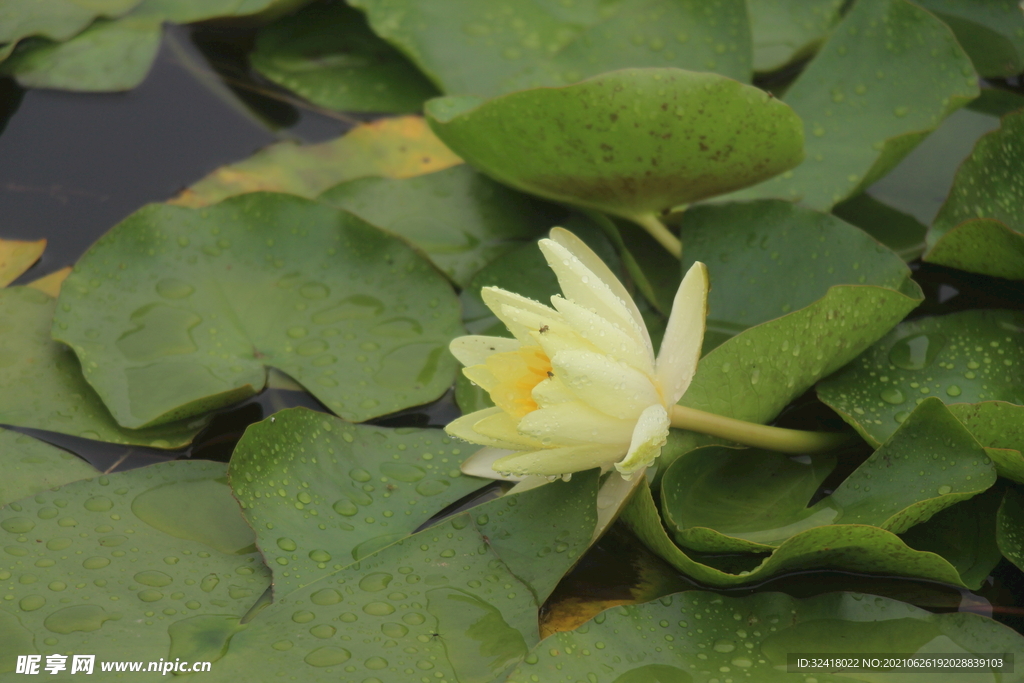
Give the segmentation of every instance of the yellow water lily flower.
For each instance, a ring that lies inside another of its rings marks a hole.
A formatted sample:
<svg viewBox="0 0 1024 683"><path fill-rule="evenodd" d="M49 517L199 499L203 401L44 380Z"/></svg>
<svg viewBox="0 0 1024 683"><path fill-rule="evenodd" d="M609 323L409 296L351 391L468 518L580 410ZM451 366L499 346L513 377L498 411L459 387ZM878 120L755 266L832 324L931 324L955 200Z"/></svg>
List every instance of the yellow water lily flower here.
<svg viewBox="0 0 1024 683"><path fill-rule="evenodd" d="M500 288L483 288L482 299L515 337L463 336L451 342L451 351L465 366L464 375L488 392L496 407L471 413L447 425L448 434L484 447L462 465L466 473L514 480L531 475L558 476L599 467L607 470L614 466L627 480L657 459L667 439L672 409L686 390L697 369L705 327L708 286L707 268L699 261L689 269L676 294L661 349L657 356L639 309L605 263L574 234L558 227L538 244L560 284L563 296L551 296L551 307Z"/></svg>

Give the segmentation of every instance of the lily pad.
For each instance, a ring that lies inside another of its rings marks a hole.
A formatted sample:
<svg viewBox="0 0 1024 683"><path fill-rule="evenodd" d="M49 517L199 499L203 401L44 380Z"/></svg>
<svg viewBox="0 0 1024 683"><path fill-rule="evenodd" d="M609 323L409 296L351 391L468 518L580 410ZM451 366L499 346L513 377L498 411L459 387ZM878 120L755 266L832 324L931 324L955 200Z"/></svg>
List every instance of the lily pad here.
<svg viewBox="0 0 1024 683"><path fill-rule="evenodd" d="M806 138L806 161L793 171L732 196L739 199L770 197L799 201L812 209L827 210L842 200L855 195L887 173L945 117L978 95L977 76L968 58L945 23L906 0L864 0L856 3L783 98L803 120Z"/></svg>
<svg viewBox="0 0 1024 683"><path fill-rule="evenodd" d="M868 193L862 193L833 207L833 214L863 230L897 254L906 262L915 261L925 250L925 238L927 227L911 215L898 210L876 199Z"/></svg>
<svg viewBox="0 0 1024 683"><path fill-rule="evenodd" d="M339 419L302 408L284 410L248 429L233 454L229 470L233 491L243 508L243 514L257 533L259 546L267 563L275 570L275 593L290 593L411 534L435 513L481 487L486 481L462 475L458 465L466 457L465 446L436 429L390 429L349 424Z"/></svg>
<svg viewBox="0 0 1024 683"><path fill-rule="evenodd" d="M71 345L82 362L85 375L121 425L139 428L199 414L259 392L265 384L267 365L289 374L333 411L349 420L360 421L435 399L452 384L456 363L446 352L447 341L461 332L457 299L444 278L400 240L343 211L291 195L260 193L233 198L205 210L162 205L148 205L113 228L83 256L62 289L53 329L54 337Z"/></svg>
<svg viewBox="0 0 1024 683"><path fill-rule="evenodd" d="M842 371L820 383L817 388L819 398L837 412L871 444L878 445L888 439L916 405L933 395L948 404L953 414L962 421L995 461L1001 475L1024 481L1024 461L1019 453L1024 447L1024 430L1019 426L1024 415L1024 395L1020 392L1024 378L1024 349L1019 340L1024 326L1024 314L1008 311L971 310L901 323Z"/></svg>
<svg viewBox="0 0 1024 683"><path fill-rule="evenodd" d="M0 239L0 287L5 287L18 278L34 264L41 256L46 246L46 240L30 241L6 240Z"/></svg>
<svg viewBox="0 0 1024 683"><path fill-rule="evenodd" d="M319 3L261 29L256 38L255 50L249 55L252 67L272 81L298 94L316 105L336 110L382 112L418 112L425 100L439 94L430 82L396 50L371 32L362 14L342 3Z"/></svg>
<svg viewBox="0 0 1024 683"><path fill-rule="evenodd" d="M519 91L484 102L473 97L448 97L429 101L425 112L436 134L461 157L496 180L541 197L599 210L642 223L664 210L750 185L795 166L802 158L802 126L793 111L763 91L714 74L652 68L615 71L570 86Z"/></svg>
<svg viewBox="0 0 1024 683"><path fill-rule="evenodd" d="M1013 279L1024 279L1024 193L1024 182L1019 171L1024 159L1024 109L1004 116L1000 129L981 137L969 158L961 165L948 198L935 220L927 238L929 249L923 258L927 261L980 273Z"/></svg>
<svg viewBox="0 0 1024 683"><path fill-rule="evenodd" d="M117 423L93 388L85 381L79 362L72 350L50 338L50 330L56 307L56 300L32 287L14 287L0 290L0 384L0 424L53 431L108 442L164 448L178 448L188 444L209 420L201 417L138 430L124 428Z"/></svg>
<svg viewBox="0 0 1024 683"><path fill-rule="evenodd" d="M224 464L199 461L176 461L77 482L12 503L0 511L0 539L6 552L0 558L0 585L13 597L0 605L5 634L0 648L0 672L14 671L17 655L61 652L94 653L101 662L123 658L130 643L131 656L147 661L176 656L189 660L217 661L223 647L242 626L238 622L269 585L270 577L253 544L253 536L226 484Z"/></svg>
<svg viewBox="0 0 1024 683"><path fill-rule="evenodd" d="M1019 653L1024 649L1024 638L1005 625L979 615L967 613L933 614L899 601L858 593L832 593L799 600L783 593L765 592L743 597L724 597L711 592L687 591L639 605L611 608L574 632L556 634L536 646L524 662L507 678L508 683L587 680L589 673L594 681L684 683L732 677L768 683L812 678L823 683L870 680L879 683L913 680L907 673L853 672L834 674L821 672L789 673L789 655L796 652L819 658L872 653L934 657L936 652L987 656L994 652ZM1001 675L984 671L977 674L949 673L947 680L1003 680Z"/></svg>
<svg viewBox="0 0 1024 683"><path fill-rule="evenodd" d="M373 31L403 52L446 94L488 97L530 87L566 85L608 71L639 67L673 67L715 72L747 82L752 75L746 4L738 0L716 0L706 3L665 0L616 0L568 4L555 0L541 0L501 7L469 0L454 0L426 5L412 0L354 0L351 4L365 11Z"/></svg>
<svg viewBox="0 0 1024 683"><path fill-rule="evenodd" d="M0 429L0 459L3 463L4 476L0 483L0 509L12 502L67 483L96 476L100 473L84 460L72 454L33 438L10 430Z"/></svg>
<svg viewBox="0 0 1024 683"><path fill-rule="evenodd" d="M457 284L465 288L480 268L504 255L527 239L532 238L554 225L551 208L529 197L510 190L462 164L442 171L407 179L396 179L372 177L358 179L335 186L319 196L320 201L349 211L371 223L403 237L426 254L436 266Z"/></svg>
<svg viewBox="0 0 1024 683"><path fill-rule="evenodd" d="M67 40L83 30L97 17L116 17L129 11L142 0L56 0L42 3L35 0L8 0L0 17L0 43L16 43L23 38L30 36L40 36L56 41Z"/></svg>
<svg viewBox="0 0 1024 683"><path fill-rule="evenodd" d="M380 120L360 125L337 139L310 145L300 145L286 141L273 144L246 160L219 168L172 199L167 203L195 208L211 205L231 196L260 191L286 192L312 199L330 187L346 181L368 176L382 176L392 178L406 178L437 171L459 164L461 160L445 147L420 117L408 116Z"/></svg>
<svg viewBox="0 0 1024 683"><path fill-rule="evenodd" d="M711 288L708 299L709 313L703 351L709 351L740 331L810 305L825 295L831 285L864 284L899 290L910 277L910 271L901 259L864 232L833 216L777 200L758 201L693 207L682 218L681 236L685 246L682 273L698 260L708 265Z"/></svg>
<svg viewBox="0 0 1024 683"><path fill-rule="evenodd" d="M756 72L769 72L781 68L794 61L811 55L824 40L828 33L841 18L840 11L844 5L843 0L748 0L753 46L753 65Z"/></svg>
<svg viewBox="0 0 1024 683"><path fill-rule="evenodd" d="M1015 76L1024 71L1024 15L1018 2L1010 0L915 0L918 4L933 12L950 26L960 43L971 58L979 74L987 78L1002 78Z"/></svg>
<svg viewBox="0 0 1024 683"><path fill-rule="evenodd" d="M678 542L688 548L713 552L768 552L801 531L830 524L857 524L874 526L899 534L952 505L984 491L995 483L996 471L984 450L938 399L932 398L919 406L890 439L827 496L809 506L812 495L834 466L834 457L794 458L759 450L737 451L720 447L700 448L674 461L662 477L661 488L663 517Z"/></svg>
<svg viewBox="0 0 1024 683"><path fill-rule="evenodd" d="M997 513L996 539L1003 556L1019 568L1024 569L1024 496L1015 488L1008 488Z"/></svg>

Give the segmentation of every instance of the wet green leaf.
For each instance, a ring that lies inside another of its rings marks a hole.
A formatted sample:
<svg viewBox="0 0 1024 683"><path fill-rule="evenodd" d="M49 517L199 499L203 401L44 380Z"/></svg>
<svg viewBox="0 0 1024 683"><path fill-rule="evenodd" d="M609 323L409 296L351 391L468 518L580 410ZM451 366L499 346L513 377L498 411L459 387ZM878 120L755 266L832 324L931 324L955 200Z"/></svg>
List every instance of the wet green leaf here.
<svg viewBox="0 0 1024 683"><path fill-rule="evenodd" d="M535 647L526 661L507 678L508 683L588 679L621 683L685 683L734 677L766 683L813 679L822 683L861 681L888 683L920 679L922 674L889 673L787 674L788 655L795 652L821 657L878 653L933 655L936 651L987 656L994 652L1022 652L1024 638L1006 626L979 615L967 613L933 614L899 601L858 593L831 593L801 600L782 593L766 592L743 597L724 597L712 592L688 591L640 605L611 608L574 632L555 634ZM1004 675L986 672L974 674L950 673L948 680L1000 681Z"/></svg>
<svg viewBox="0 0 1024 683"><path fill-rule="evenodd" d="M713 552L767 552L802 531L830 524L863 524L901 533L948 507L990 488L997 475L983 448L937 399L931 398L916 409L889 440L842 482L834 492L809 506L810 499L835 464L834 456L792 457L761 450L736 450L719 447L700 448L674 461L662 477L661 490L663 517L677 541L689 549Z"/></svg>
<svg viewBox="0 0 1024 683"><path fill-rule="evenodd" d="M243 507L243 514L257 533L257 543L275 575L275 594L286 594L311 583L411 534L434 514L483 485L486 481L462 475L458 466L473 450L436 429L393 429L349 424L337 418L298 407L276 413L273 418L250 426L234 451L229 470L233 492Z"/></svg>
<svg viewBox="0 0 1024 683"><path fill-rule="evenodd" d="M72 350L52 340L50 331L57 301L32 287L13 287L0 291L0 388L0 424L54 431L107 442L141 445L159 448L177 448L187 444L209 421L205 418L184 420L152 428L135 430L119 426L96 392L84 379L79 362Z"/></svg>
<svg viewBox="0 0 1024 683"><path fill-rule="evenodd" d="M738 0L712 0L708 2L661 0L616 0L568 4L554 0L541 0L502 7L470 0L456 0L425 5L414 0L354 0L351 4L365 11L373 31L405 53L445 94L489 97L529 87L566 85L608 71L639 67L673 67L716 72L745 82L752 72L746 4Z"/></svg>
<svg viewBox="0 0 1024 683"><path fill-rule="evenodd" d="M969 158L960 167L948 199L939 212L928 235L929 249L924 260L969 271L1013 279L1024 279L1024 182L1019 171L1024 159L1024 109L1004 116L1000 129L981 137Z"/></svg>
<svg viewBox="0 0 1024 683"><path fill-rule="evenodd" d="M140 0L52 0L45 2L34 0L7 0L0 18L0 43L16 43L23 38L30 36L40 36L56 41L67 40L83 30L97 17L116 17L132 9Z"/></svg>
<svg viewBox="0 0 1024 683"><path fill-rule="evenodd" d="M0 239L0 287L5 287L18 278L34 264L41 257L46 246L46 240L31 241L9 240Z"/></svg>
<svg viewBox="0 0 1024 683"><path fill-rule="evenodd" d="M998 510L996 524L996 539L1003 556L1019 568L1024 569L1024 496L1015 488L1008 488Z"/></svg>
<svg viewBox="0 0 1024 683"><path fill-rule="evenodd" d="M837 412L870 443L877 445L888 439L915 406L930 396L940 398L988 451L1002 475L1024 482L1024 460L1019 452L1024 448L1024 429L1019 426L1024 415L1024 396L1020 393L1024 378L1024 349L1019 338L1024 326L1024 314L1007 311L972 310L902 323L842 371L820 383L817 389L819 398Z"/></svg>
<svg viewBox="0 0 1024 683"><path fill-rule="evenodd" d="M554 224L551 209L531 198L510 190L463 165L408 179L395 179L371 177L354 180L335 186L319 196L320 201L346 210L377 226L403 237L426 254L434 264L460 286L465 287L480 268L504 255L527 239L534 237Z"/></svg>
<svg viewBox="0 0 1024 683"><path fill-rule="evenodd" d="M0 507L51 488L98 475L98 471L86 461L67 452L26 435L0 428L0 460L3 464L4 475L0 482Z"/></svg>
<svg viewBox="0 0 1024 683"><path fill-rule="evenodd" d="M341 3L311 5L298 13L265 27L257 34L255 48L250 57L252 66L269 79L317 105L336 110L382 112L418 112L425 100L439 94L429 81L397 51L370 31L362 14Z"/></svg>
<svg viewBox="0 0 1024 683"><path fill-rule="evenodd" d="M290 195L260 193L240 196L201 210L162 204L146 206L115 227L84 255L62 289L53 329L54 337L70 344L82 362L86 376L121 425L138 427L199 414L258 392L265 385L267 365L289 374L334 412L356 422L435 399L451 385L456 365L445 349L449 340L460 333L458 302L445 279L401 241L343 211Z"/></svg>
<svg viewBox="0 0 1024 683"><path fill-rule="evenodd" d="M925 250L925 235L928 228L912 216L879 201L869 194L862 193L833 207L833 214L846 221L860 228L900 256L906 262L915 261Z"/></svg>
<svg viewBox="0 0 1024 683"><path fill-rule="evenodd" d="M382 176L392 178L406 178L441 170L462 162L439 141L421 117L407 116L380 120L358 126L339 138L312 145L297 145L291 142L280 142L265 148L248 159L218 169L167 203L196 208L216 203L230 196L259 191L285 192L312 199L335 184L368 176Z"/></svg>
<svg viewBox="0 0 1024 683"><path fill-rule="evenodd" d="M520 91L487 101L469 97L431 99L426 108L429 123L440 138L468 162L495 179L532 194L606 212L632 220L651 219L663 210L749 185L793 167L802 157L802 128L793 111L764 92L718 75L670 69L629 69L613 72L571 86Z"/></svg>
<svg viewBox="0 0 1024 683"><path fill-rule="evenodd" d="M1012 77L1024 71L1024 15L1018 1L1010 0L914 0L918 4L934 13L950 26L963 48L970 56L979 74L985 77Z"/></svg>
<svg viewBox="0 0 1024 683"><path fill-rule="evenodd" d="M811 55L825 38L829 31L840 19L840 10L844 4L842 0L748 0L747 5L749 10L754 53L753 58L754 70L758 72L769 72L780 68L794 61Z"/></svg>
<svg viewBox="0 0 1024 683"><path fill-rule="evenodd" d="M910 277L910 271L902 260L867 234L833 216L777 200L760 201L695 207L685 213L681 222L681 236L684 246L682 273L696 261L707 263L711 286L708 300L709 314L704 344L705 353L742 330L810 305L827 294L829 288L835 285L865 284L899 290Z"/></svg>
<svg viewBox="0 0 1024 683"><path fill-rule="evenodd" d="M776 197L799 202L824 211L842 200L855 195L889 171L945 117L978 95L977 77L970 62L948 28L934 16L905 0L862 0L857 2L783 98L803 120L806 138L806 161L794 170L734 196L738 198Z"/></svg>
<svg viewBox="0 0 1024 683"><path fill-rule="evenodd" d="M17 655L62 652L93 653L102 661L122 659L130 646L131 656L153 661L170 656L191 660L217 661L230 638L240 629L239 620L269 585L270 576L253 545L253 536L226 484L224 464L199 461L176 461L73 483L11 504L0 511L0 539L5 551L0 560L0 585L14 598L0 602L0 622L4 636L0 650L0 672L13 672Z"/></svg>

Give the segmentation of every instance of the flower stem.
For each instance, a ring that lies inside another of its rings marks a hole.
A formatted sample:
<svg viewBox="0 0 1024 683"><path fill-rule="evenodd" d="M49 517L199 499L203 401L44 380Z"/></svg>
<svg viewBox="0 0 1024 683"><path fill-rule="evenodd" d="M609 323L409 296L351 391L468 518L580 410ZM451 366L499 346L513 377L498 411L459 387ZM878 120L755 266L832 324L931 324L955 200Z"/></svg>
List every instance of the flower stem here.
<svg viewBox="0 0 1024 683"><path fill-rule="evenodd" d="M814 432L781 428L757 424L726 417L679 405L673 405L670 416L672 426L731 440L741 444L785 453L802 454L810 454L828 451L850 443L850 435L844 433Z"/></svg>
<svg viewBox="0 0 1024 683"><path fill-rule="evenodd" d="M652 213L640 214L632 217L632 220L638 224L646 230L675 257L681 259L682 253L682 245L680 240L672 234L656 215Z"/></svg>

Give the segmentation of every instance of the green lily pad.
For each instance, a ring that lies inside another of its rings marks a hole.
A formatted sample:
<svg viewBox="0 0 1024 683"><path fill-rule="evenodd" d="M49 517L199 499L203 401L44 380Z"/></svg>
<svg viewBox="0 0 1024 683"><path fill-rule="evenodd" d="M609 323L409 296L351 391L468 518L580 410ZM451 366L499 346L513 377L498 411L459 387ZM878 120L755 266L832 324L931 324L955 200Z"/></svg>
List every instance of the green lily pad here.
<svg viewBox="0 0 1024 683"><path fill-rule="evenodd" d="M405 244L346 212L291 195L260 193L240 196L201 210L154 204L143 208L112 229L84 255L62 288L53 328L54 337L71 345L82 363L85 374L120 424L136 428L206 412L258 392L266 382L266 366L273 366L294 378L329 408L349 420L360 421L435 399L451 385L456 363L446 352L447 342L461 332L457 299L444 278Z"/></svg>
<svg viewBox="0 0 1024 683"><path fill-rule="evenodd" d="M1024 349L1018 340L1024 325L1024 314L1007 311L972 310L902 323L839 373L819 383L817 390L819 398L837 412L870 443L877 446L888 439L915 406L931 395L950 405L951 411L989 451L1001 474L1024 482L1024 461L1019 453L1024 447L1024 429L1019 426L1024 415L1024 395L1020 392L1024 378Z"/></svg>
<svg viewBox="0 0 1024 683"><path fill-rule="evenodd" d="M429 679L484 683L501 679L539 639L538 610L547 593L587 547L594 524L597 487L596 470L573 478L486 503L394 544L345 569L321 576L313 583L276 596L274 603L257 614L246 630L234 637L219 669L219 681L299 675L303 681L388 680ZM316 517L308 518L306 527L316 527Z"/></svg>
<svg viewBox="0 0 1024 683"><path fill-rule="evenodd" d="M506 679L508 683L587 680L590 673L595 681L681 683L733 678L769 683L811 679L825 683L860 681L887 683L928 678L928 674L854 672L835 674L820 672L788 673L788 657L792 652L820 658L846 655L879 654L935 656L935 652L990 656L993 652L1020 653L1024 648L1024 638L1010 628L980 615L965 613L933 614L899 601L858 593L831 593L800 600L782 593L766 592L743 597L723 597L711 592L687 591L639 605L611 608L575 631L553 635L536 646L524 662ZM1005 674L939 673L943 680L1000 681Z"/></svg>
<svg viewBox="0 0 1024 683"><path fill-rule="evenodd" d="M348 424L340 419L301 408L285 410L249 428L234 451L229 471L233 490L250 525L257 530L257 542L265 559L275 573L275 593L287 593L315 581L413 533L430 516L482 486L486 481L462 475L458 467L468 454L463 445L436 429L392 429Z"/></svg>
<svg viewBox="0 0 1024 683"><path fill-rule="evenodd" d="M736 0L717 0L711 5L660 0L616 0L568 4L555 0L541 0L502 7L467 0L455 0L427 5L410 0L354 0L351 4L365 11L373 31L405 53L445 94L487 97L531 87L566 85L607 71L639 67L674 67L715 72L747 82L752 74L746 3Z"/></svg>
<svg viewBox="0 0 1024 683"><path fill-rule="evenodd" d="M906 262L914 261L926 250L925 239L927 227L911 215L898 210L876 199L870 194L862 193L833 207L833 214L863 230L897 254Z"/></svg>
<svg viewBox="0 0 1024 683"><path fill-rule="evenodd" d="M1018 2L1010 0L915 0L918 4L934 13L950 26L960 43L971 58L979 74L987 78L1002 78L1015 76L1024 71L1024 15Z"/></svg>
<svg viewBox="0 0 1024 683"><path fill-rule="evenodd" d="M849 524L819 526L796 534L784 542L768 557L752 569L731 573L700 562L690 557L671 540L662 523L648 485L645 481L640 486L620 519L649 548L681 572L706 585L724 587L760 582L774 575L812 568L833 568L847 571L922 578L960 586L964 585L955 568L946 560L935 554L912 549L893 533L873 526Z"/></svg>
<svg viewBox="0 0 1024 683"><path fill-rule="evenodd" d="M5 4L0 20L0 43L16 43L23 38L30 36L40 36L56 41L67 40L83 30L97 17L116 17L129 11L142 0L58 0L40 3L36 0L8 0Z"/></svg>
<svg viewBox="0 0 1024 683"><path fill-rule="evenodd" d="M929 249L923 258L927 261L980 273L1013 279L1024 279L1024 183L1019 172L1024 159L1024 146L1020 143L1024 132L1024 109L1004 116L1000 129L984 136L978 141L972 154L960 167L949 196L935 220L927 238Z"/></svg>
<svg viewBox="0 0 1024 683"><path fill-rule="evenodd" d="M1008 488L998 510L996 524L996 539L1002 555L1019 568L1024 569L1024 496L1015 488Z"/></svg>
<svg viewBox="0 0 1024 683"><path fill-rule="evenodd" d="M72 350L50 338L50 332L57 300L31 287L13 287L0 290L0 384L0 424L53 431L108 442L164 448L178 448L188 444L209 420L201 417L138 430L124 428L116 422L96 392L84 379L79 361Z"/></svg>
<svg viewBox="0 0 1024 683"><path fill-rule="evenodd" d="M464 164L437 172L408 179L362 178L335 186L319 196L320 201L349 211L371 223L403 237L426 254L434 264L458 285L465 287L479 268L497 259L519 244L516 240L531 239L554 224L550 208L533 199L499 185Z"/></svg>
<svg viewBox="0 0 1024 683"><path fill-rule="evenodd" d="M124 659L129 643L131 656L144 660L172 658L213 661L219 658L222 646L241 628L239 620L269 585L270 576L253 544L253 536L226 484L224 464L199 461L176 461L77 482L12 503L0 511L0 584L12 598L0 603L4 637L0 643L0 672L14 671L17 655L68 652L96 654L99 661Z"/></svg>
<svg viewBox="0 0 1024 683"><path fill-rule="evenodd" d="M484 102L467 96L433 99L426 105L427 119L439 138L471 164L501 182L541 197L599 210L636 221L649 220L666 209L747 186L793 167L803 158L801 124L792 110L760 90L714 74L654 68L617 70L571 86L520 91Z"/></svg>
<svg viewBox="0 0 1024 683"><path fill-rule="evenodd" d="M805 530L830 524L858 524L878 527L898 534L932 517L935 513L990 488L996 481L996 471L984 450L938 399L930 398L917 408L888 441L844 480L832 494L809 506L811 497L836 464L833 457L795 458L760 450L737 451L720 447L701 448L675 460L665 473L661 481L662 515L678 543L691 549L714 552L766 552Z"/></svg>
<svg viewBox="0 0 1024 683"><path fill-rule="evenodd" d="M273 144L243 161L219 168L172 199L167 203L195 208L211 205L231 196L260 191L285 192L312 199L331 187L346 181L368 176L405 178L438 171L460 163L460 159L443 145L420 117L408 116L384 119L358 126L339 138L312 145L300 145L286 141Z"/></svg>
<svg viewBox="0 0 1024 683"><path fill-rule="evenodd" d="M840 19L840 12L844 0L748 0L753 46L753 65L756 72L769 72L781 68L794 61L811 55L824 40L828 33Z"/></svg>
<svg viewBox="0 0 1024 683"><path fill-rule="evenodd" d="M250 60L252 67L272 81L298 94L316 105L336 110L382 112L415 112L420 110L424 101L439 94L426 78L397 51L370 31L362 14L342 3L312 5L259 31Z"/></svg>
<svg viewBox="0 0 1024 683"><path fill-rule="evenodd" d="M99 473L94 467L79 457L26 435L0 428L0 459L3 463L4 476L0 483L0 508L12 502L67 483L95 476Z"/></svg>
<svg viewBox="0 0 1024 683"><path fill-rule="evenodd" d="M969 60L945 23L906 0L868 0L857 2L793 85L787 90L784 99L803 120L806 139L806 160L797 168L763 184L732 196L738 199L775 197L799 202L814 209L827 210L842 200L855 195L884 175L948 115L978 95L977 76Z"/></svg>
<svg viewBox="0 0 1024 683"><path fill-rule="evenodd" d="M825 295L831 285L866 284L897 290L910 278L910 271L902 260L867 234L833 216L777 200L758 201L693 207L682 218L681 236L684 244L683 273L696 261L707 263L711 285L708 301L709 313L703 351L708 352L740 331L810 305Z"/></svg>
<svg viewBox="0 0 1024 683"><path fill-rule="evenodd" d="M955 567L966 585L974 590L981 588L1002 557L996 538L996 515L1004 494L1003 487L997 485L978 495L940 511L931 518L901 534L901 538L912 548L940 555Z"/></svg>

